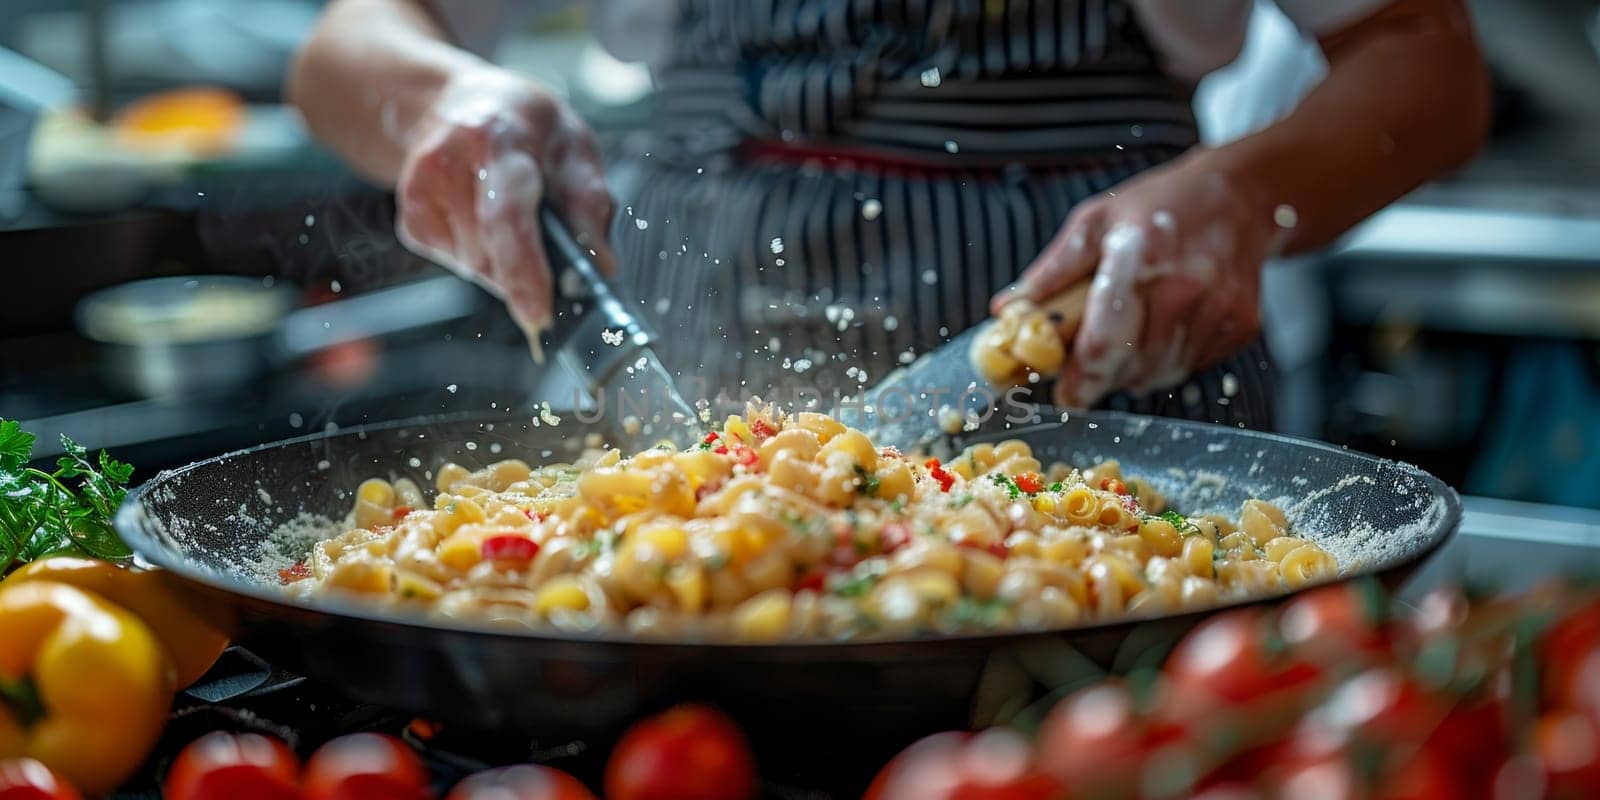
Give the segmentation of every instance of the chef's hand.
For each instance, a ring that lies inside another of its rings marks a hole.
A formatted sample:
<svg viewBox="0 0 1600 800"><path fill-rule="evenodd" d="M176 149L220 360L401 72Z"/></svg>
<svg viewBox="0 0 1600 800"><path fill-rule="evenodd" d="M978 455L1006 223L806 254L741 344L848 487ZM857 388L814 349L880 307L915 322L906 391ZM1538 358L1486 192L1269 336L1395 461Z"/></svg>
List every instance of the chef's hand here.
<svg viewBox="0 0 1600 800"><path fill-rule="evenodd" d="M1249 342L1259 332L1259 281L1263 263L1283 241L1292 211L1268 208L1245 182L1207 161L1211 151L1196 150L1170 163L1148 171L1076 207L1051 243L1014 284L991 300L995 310L1019 296L1039 302L1093 275L1085 316L1077 331L1055 393L1057 403L1088 408L1120 388L1140 393L1176 386L1197 370L1216 363Z"/></svg>
<svg viewBox="0 0 1600 800"><path fill-rule="evenodd" d="M593 132L561 101L530 80L498 68L486 66L454 75L410 134L397 186L398 236L408 248L482 284L504 300L516 321L532 335L548 327L551 316L551 275L537 222L540 202L546 195L568 222L579 242L595 252L598 265L609 274L615 265L606 237L614 205L603 181L602 166Z"/></svg>

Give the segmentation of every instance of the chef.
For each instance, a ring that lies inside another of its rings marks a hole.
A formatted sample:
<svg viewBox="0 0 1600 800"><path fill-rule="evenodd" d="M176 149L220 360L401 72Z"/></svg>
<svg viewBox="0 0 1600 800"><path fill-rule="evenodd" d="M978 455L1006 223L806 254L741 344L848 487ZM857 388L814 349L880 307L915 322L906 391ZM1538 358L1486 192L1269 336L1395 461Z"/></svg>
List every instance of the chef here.
<svg viewBox="0 0 1600 800"><path fill-rule="evenodd" d="M1270 363L1260 336L1259 284L1265 259L1321 246L1403 193L1470 158L1487 135L1488 95L1485 71L1462 0L1275 0L1327 59L1327 75L1276 123L1222 146L1200 146L1191 101L1196 82L1240 53L1252 0L612 0L588 4L597 35L617 57L648 62L658 89L649 143L610 158L630 175L624 197L611 196L596 138L582 119L544 85L483 59L519 4L486 0L332 0L295 64L286 89L316 135L366 176L396 190L400 241L492 289L528 331L549 325L551 280L534 213L542 197L554 203L661 337L666 366L718 386L758 390L802 381L821 388L863 385L1021 297L1040 302L1087 281L1090 287L1083 322L1066 331L1071 351L1056 390L1057 401L1259 427L1271 425Z"/></svg>

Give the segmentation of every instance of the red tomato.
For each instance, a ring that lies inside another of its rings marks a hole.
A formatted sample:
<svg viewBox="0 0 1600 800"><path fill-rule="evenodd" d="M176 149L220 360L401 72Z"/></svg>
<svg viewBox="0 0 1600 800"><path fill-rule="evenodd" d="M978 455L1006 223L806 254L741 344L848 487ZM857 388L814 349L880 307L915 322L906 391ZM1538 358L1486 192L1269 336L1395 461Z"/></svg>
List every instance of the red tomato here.
<svg viewBox="0 0 1600 800"><path fill-rule="evenodd" d="M1037 765L1072 792L1130 786L1138 777L1139 770L1147 755L1182 740L1185 729L1167 722L1156 722L1139 717L1127 688L1118 682L1104 682L1079 691L1057 703L1038 730Z"/></svg>
<svg viewBox="0 0 1600 800"><path fill-rule="evenodd" d="M449 794L447 800L595 800L595 796L578 780L565 772L551 767L539 765L518 765L484 771L473 775L460 782Z"/></svg>
<svg viewBox="0 0 1600 800"><path fill-rule="evenodd" d="M427 770L411 748L394 737L375 733L356 733L334 739L317 750L306 764L303 794L307 800L420 800L432 796Z"/></svg>
<svg viewBox="0 0 1600 800"><path fill-rule="evenodd" d="M540 548L538 542L516 533L490 536L483 540L480 546L482 556L485 560L500 562L528 562L536 556Z"/></svg>
<svg viewBox="0 0 1600 800"><path fill-rule="evenodd" d="M1376 587L1367 584L1347 583L1318 588L1300 595L1285 606L1278 616L1278 629L1284 641L1299 654L1321 663L1345 663L1355 656L1377 656L1387 651L1387 641L1380 617L1382 607Z"/></svg>
<svg viewBox="0 0 1600 800"><path fill-rule="evenodd" d="M1558 800L1600 797L1600 726L1590 714L1574 711L1553 711L1542 716L1535 725L1533 745L1543 771L1550 798Z"/></svg>
<svg viewBox="0 0 1600 800"><path fill-rule="evenodd" d="M1264 800L1264 793L1247 783L1222 783L1205 788L1190 796L1188 800Z"/></svg>
<svg viewBox="0 0 1600 800"><path fill-rule="evenodd" d="M865 795L865 800L1048 800L1060 796L1060 788L1056 781L1039 771L1032 763L1032 754L1027 742L1020 734L1008 729L996 728L974 735L958 732L936 734L914 743L894 759L879 774Z"/></svg>
<svg viewBox="0 0 1600 800"><path fill-rule="evenodd" d="M1171 689L1170 711L1179 719L1191 719L1225 706L1249 703L1263 697L1305 686L1319 676L1320 670L1309 662L1295 658L1276 657L1267 651L1264 613L1257 609L1240 609L1215 616L1201 624L1181 641L1167 662L1166 673Z"/></svg>
<svg viewBox="0 0 1600 800"><path fill-rule="evenodd" d="M1100 481L1100 489L1112 492L1119 495L1128 495L1128 490L1124 482L1115 478L1105 478Z"/></svg>
<svg viewBox="0 0 1600 800"><path fill-rule="evenodd" d="M74 787L59 777L39 761L25 757L0 761L0 800L81 800L81 795Z"/></svg>
<svg viewBox="0 0 1600 800"><path fill-rule="evenodd" d="M196 740L182 750L166 776L163 795L166 800L297 800L302 796L298 784L299 765L293 753L279 740L253 733L235 734L217 731Z"/></svg>
<svg viewBox="0 0 1600 800"><path fill-rule="evenodd" d="M1499 695L1486 698L1471 698L1462 700L1452 707L1427 740L1427 747L1439 755L1449 769L1465 783L1476 786L1488 786L1495 780L1495 771L1509 754L1507 697Z"/></svg>
<svg viewBox="0 0 1600 800"><path fill-rule="evenodd" d="M1384 746L1414 746L1422 744L1441 722L1448 710L1435 698L1427 694L1413 681L1391 668L1378 667L1356 675L1342 684L1302 721L1295 735L1296 750L1301 754L1315 757L1343 751L1350 744L1357 741Z"/></svg>
<svg viewBox="0 0 1600 800"><path fill-rule="evenodd" d="M746 800L755 796L758 787L753 757L743 736L735 724L724 715L704 707L685 704L635 724L623 737L612 753L605 770L605 794L608 800Z"/></svg>
<svg viewBox="0 0 1600 800"><path fill-rule="evenodd" d="M1542 678L1546 701L1556 705L1586 705L1600 712L1600 707L1588 704L1596 698L1583 696L1597 690L1591 681L1586 683L1584 673L1591 669L1600 669L1586 664L1600 645L1600 601L1593 601L1564 616L1545 634L1539 649L1543 665Z"/></svg>
<svg viewBox="0 0 1600 800"><path fill-rule="evenodd" d="M1352 767L1341 753L1290 767L1286 773L1276 781L1276 791L1272 796L1299 800L1357 800L1363 796L1359 780Z"/></svg>
<svg viewBox="0 0 1600 800"><path fill-rule="evenodd" d="M1376 800L1456 800L1468 796L1469 785L1463 783L1443 757L1429 747L1423 747L1402 757L1380 781L1379 788L1372 796ZM1475 784L1469 787L1480 793L1487 786Z"/></svg>

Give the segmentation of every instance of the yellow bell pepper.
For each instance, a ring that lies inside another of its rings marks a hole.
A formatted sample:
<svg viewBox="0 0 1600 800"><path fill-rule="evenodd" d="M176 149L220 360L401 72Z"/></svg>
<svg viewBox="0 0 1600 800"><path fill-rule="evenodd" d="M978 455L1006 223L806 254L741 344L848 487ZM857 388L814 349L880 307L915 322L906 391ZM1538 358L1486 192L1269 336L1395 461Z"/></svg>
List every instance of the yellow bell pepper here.
<svg viewBox="0 0 1600 800"><path fill-rule="evenodd" d="M132 614L78 588L59 583L34 581L0 587L0 701L0 759L22 756L42 761L89 795L109 792L136 769L160 735L173 696L173 668L156 634Z"/></svg>
<svg viewBox="0 0 1600 800"><path fill-rule="evenodd" d="M8 576L0 587L41 580L67 584L89 591L131 612L152 629L166 648L176 669L178 687L189 686L210 668L228 645L227 621L221 618L217 604L206 605L165 571L133 569L98 560L73 557L55 557L32 562Z"/></svg>

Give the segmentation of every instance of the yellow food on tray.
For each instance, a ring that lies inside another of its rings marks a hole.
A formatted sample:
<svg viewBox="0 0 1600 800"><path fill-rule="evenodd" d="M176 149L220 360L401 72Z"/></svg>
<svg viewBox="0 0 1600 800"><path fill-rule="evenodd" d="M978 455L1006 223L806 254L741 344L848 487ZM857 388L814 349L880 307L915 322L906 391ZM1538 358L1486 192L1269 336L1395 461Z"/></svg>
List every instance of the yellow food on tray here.
<svg viewBox="0 0 1600 800"><path fill-rule="evenodd" d="M577 463L537 467L510 458L474 472L453 463L438 468L433 502L410 479L365 481L358 489L347 533L316 544L304 567L284 573L294 594L351 593L454 619L566 630L621 630L649 636L747 641L811 638L835 639L1064 626L1096 619L1204 607L1241 596L1278 592L1338 575L1333 555L1291 531L1283 511L1265 502L1247 500L1236 519L1179 516L1152 486L1107 461L1082 472L1062 464L1042 465L1023 441L975 445L949 463L902 454L821 413L782 414L752 407L684 451L665 444L627 457L615 450L587 452Z"/></svg>

